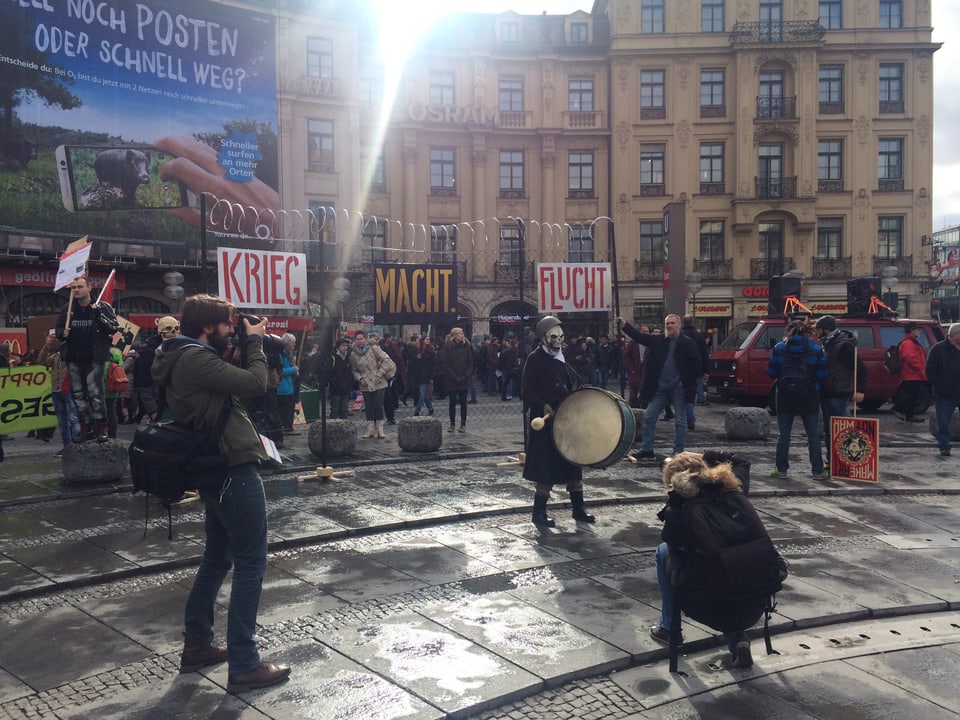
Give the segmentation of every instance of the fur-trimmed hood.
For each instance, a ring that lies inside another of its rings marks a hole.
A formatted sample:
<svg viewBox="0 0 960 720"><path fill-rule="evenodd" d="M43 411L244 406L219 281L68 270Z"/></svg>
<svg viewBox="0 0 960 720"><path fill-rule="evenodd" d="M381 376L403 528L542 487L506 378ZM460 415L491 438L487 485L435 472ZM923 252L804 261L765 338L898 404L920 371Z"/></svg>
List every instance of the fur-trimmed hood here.
<svg viewBox="0 0 960 720"><path fill-rule="evenodd" d="M719 466L697 472L691 471L681 471L673 474L670 481L671 489L681 496L687 498L693 498L700 494L705 487L713 485L723 489L732 489L741 490L741 483L732 470L729 464L724 464Z"/></svg>

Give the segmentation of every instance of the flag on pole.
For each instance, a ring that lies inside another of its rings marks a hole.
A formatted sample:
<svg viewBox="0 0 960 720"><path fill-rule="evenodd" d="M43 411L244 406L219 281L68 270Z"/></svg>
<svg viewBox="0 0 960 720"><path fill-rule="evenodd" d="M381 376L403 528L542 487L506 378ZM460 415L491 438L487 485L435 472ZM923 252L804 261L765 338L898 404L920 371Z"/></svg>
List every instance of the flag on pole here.
<svg viewBox="0 0 960 720"><path fill-rule="evenodd" d="M108 277L103 286L97 299L97 303L104 302L113 306L113 294L115 282L115 269L112 269Z"/></svg>

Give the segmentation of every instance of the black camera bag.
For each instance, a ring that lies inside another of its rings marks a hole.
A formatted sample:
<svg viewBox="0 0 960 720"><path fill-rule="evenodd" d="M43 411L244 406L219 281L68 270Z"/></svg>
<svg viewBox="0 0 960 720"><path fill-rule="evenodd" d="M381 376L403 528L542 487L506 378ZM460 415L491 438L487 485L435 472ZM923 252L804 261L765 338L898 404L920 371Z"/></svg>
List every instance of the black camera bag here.
<svg viewBox="0 0 960 720"><path fill-rule="evenodd" d="M219 490L226 478L228 469L227 458L218 451L218 442L225 429L231 411L229 396L225 401L212 434L169 421L141 426L136 430L128 452L134 493L140 491L146 494L147 514L149 510L149 495L156 496L168 513L168 538L172 539L171 503L182 497L187 490ZM147 518L145 516L145 535Z"/></svg>

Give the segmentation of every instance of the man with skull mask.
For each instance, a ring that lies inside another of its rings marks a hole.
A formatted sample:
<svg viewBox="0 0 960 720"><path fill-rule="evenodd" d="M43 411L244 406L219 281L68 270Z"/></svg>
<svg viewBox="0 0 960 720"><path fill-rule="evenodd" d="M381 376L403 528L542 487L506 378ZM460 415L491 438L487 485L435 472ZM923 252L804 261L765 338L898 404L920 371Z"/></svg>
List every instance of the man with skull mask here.
<svg viewBox="0 0 960 720"><path fill-rule="evenodd" d="M531 418L546 417L543 428L538 431L531 430L528 434L523 477L536 483L536 488L532 520L537 526L554 527L556 522L546 514L552 485L565 484L570 496L575 520L591 523L596 519L585 511L581 468L570 463L559 454L553 444L551 435L552 417L562 401L574 390L573 376L567 367L563 354L563 330L559 318L547 315L538 322L535 332L539 342L537 348L527 357L522 376L522 396Z"/></svg>

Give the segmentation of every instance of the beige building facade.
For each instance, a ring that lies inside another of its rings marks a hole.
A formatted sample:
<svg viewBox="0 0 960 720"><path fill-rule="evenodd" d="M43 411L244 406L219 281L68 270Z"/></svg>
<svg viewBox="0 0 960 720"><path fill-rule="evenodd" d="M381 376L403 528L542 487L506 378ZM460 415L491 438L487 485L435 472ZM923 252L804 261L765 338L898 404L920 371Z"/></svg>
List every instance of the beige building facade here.
<svg viewBox="0 0 960 720"><path fill-rule="evenodd" d="M845 311L847 278L896 274L900 311L920 318L929 314L920 244L932 225L932 44L929 0L678 0L596 0L591 13L537 16L477 14L455 16L421 42L394 81L394 67L375 60L367 19L357 14L334 21L321 9L281 17L279 46L281 191L283 206L313 210L305 246L319 266L343 272L352 280L348 311L364 317L373 307L368 268L376 261L455 263L463 324L475 333L514 331L537 311L535 262L611 261L614 239L619 312L636 321L660 319L665 311L694 311L703 325L725 333L733 322L765 313L768 278L790 272L803 278L803 301L818 313ZM673 285L696 272L700 290L681 307L664 302L664 268L669 262ZM682 247L665 248L664 206L682 207ZM569 320L590 333L609 329L609 316L587 314ZM326 282L310 291L335 306ZM327 253L318 256L316 238L326 242Z"/></svg>

